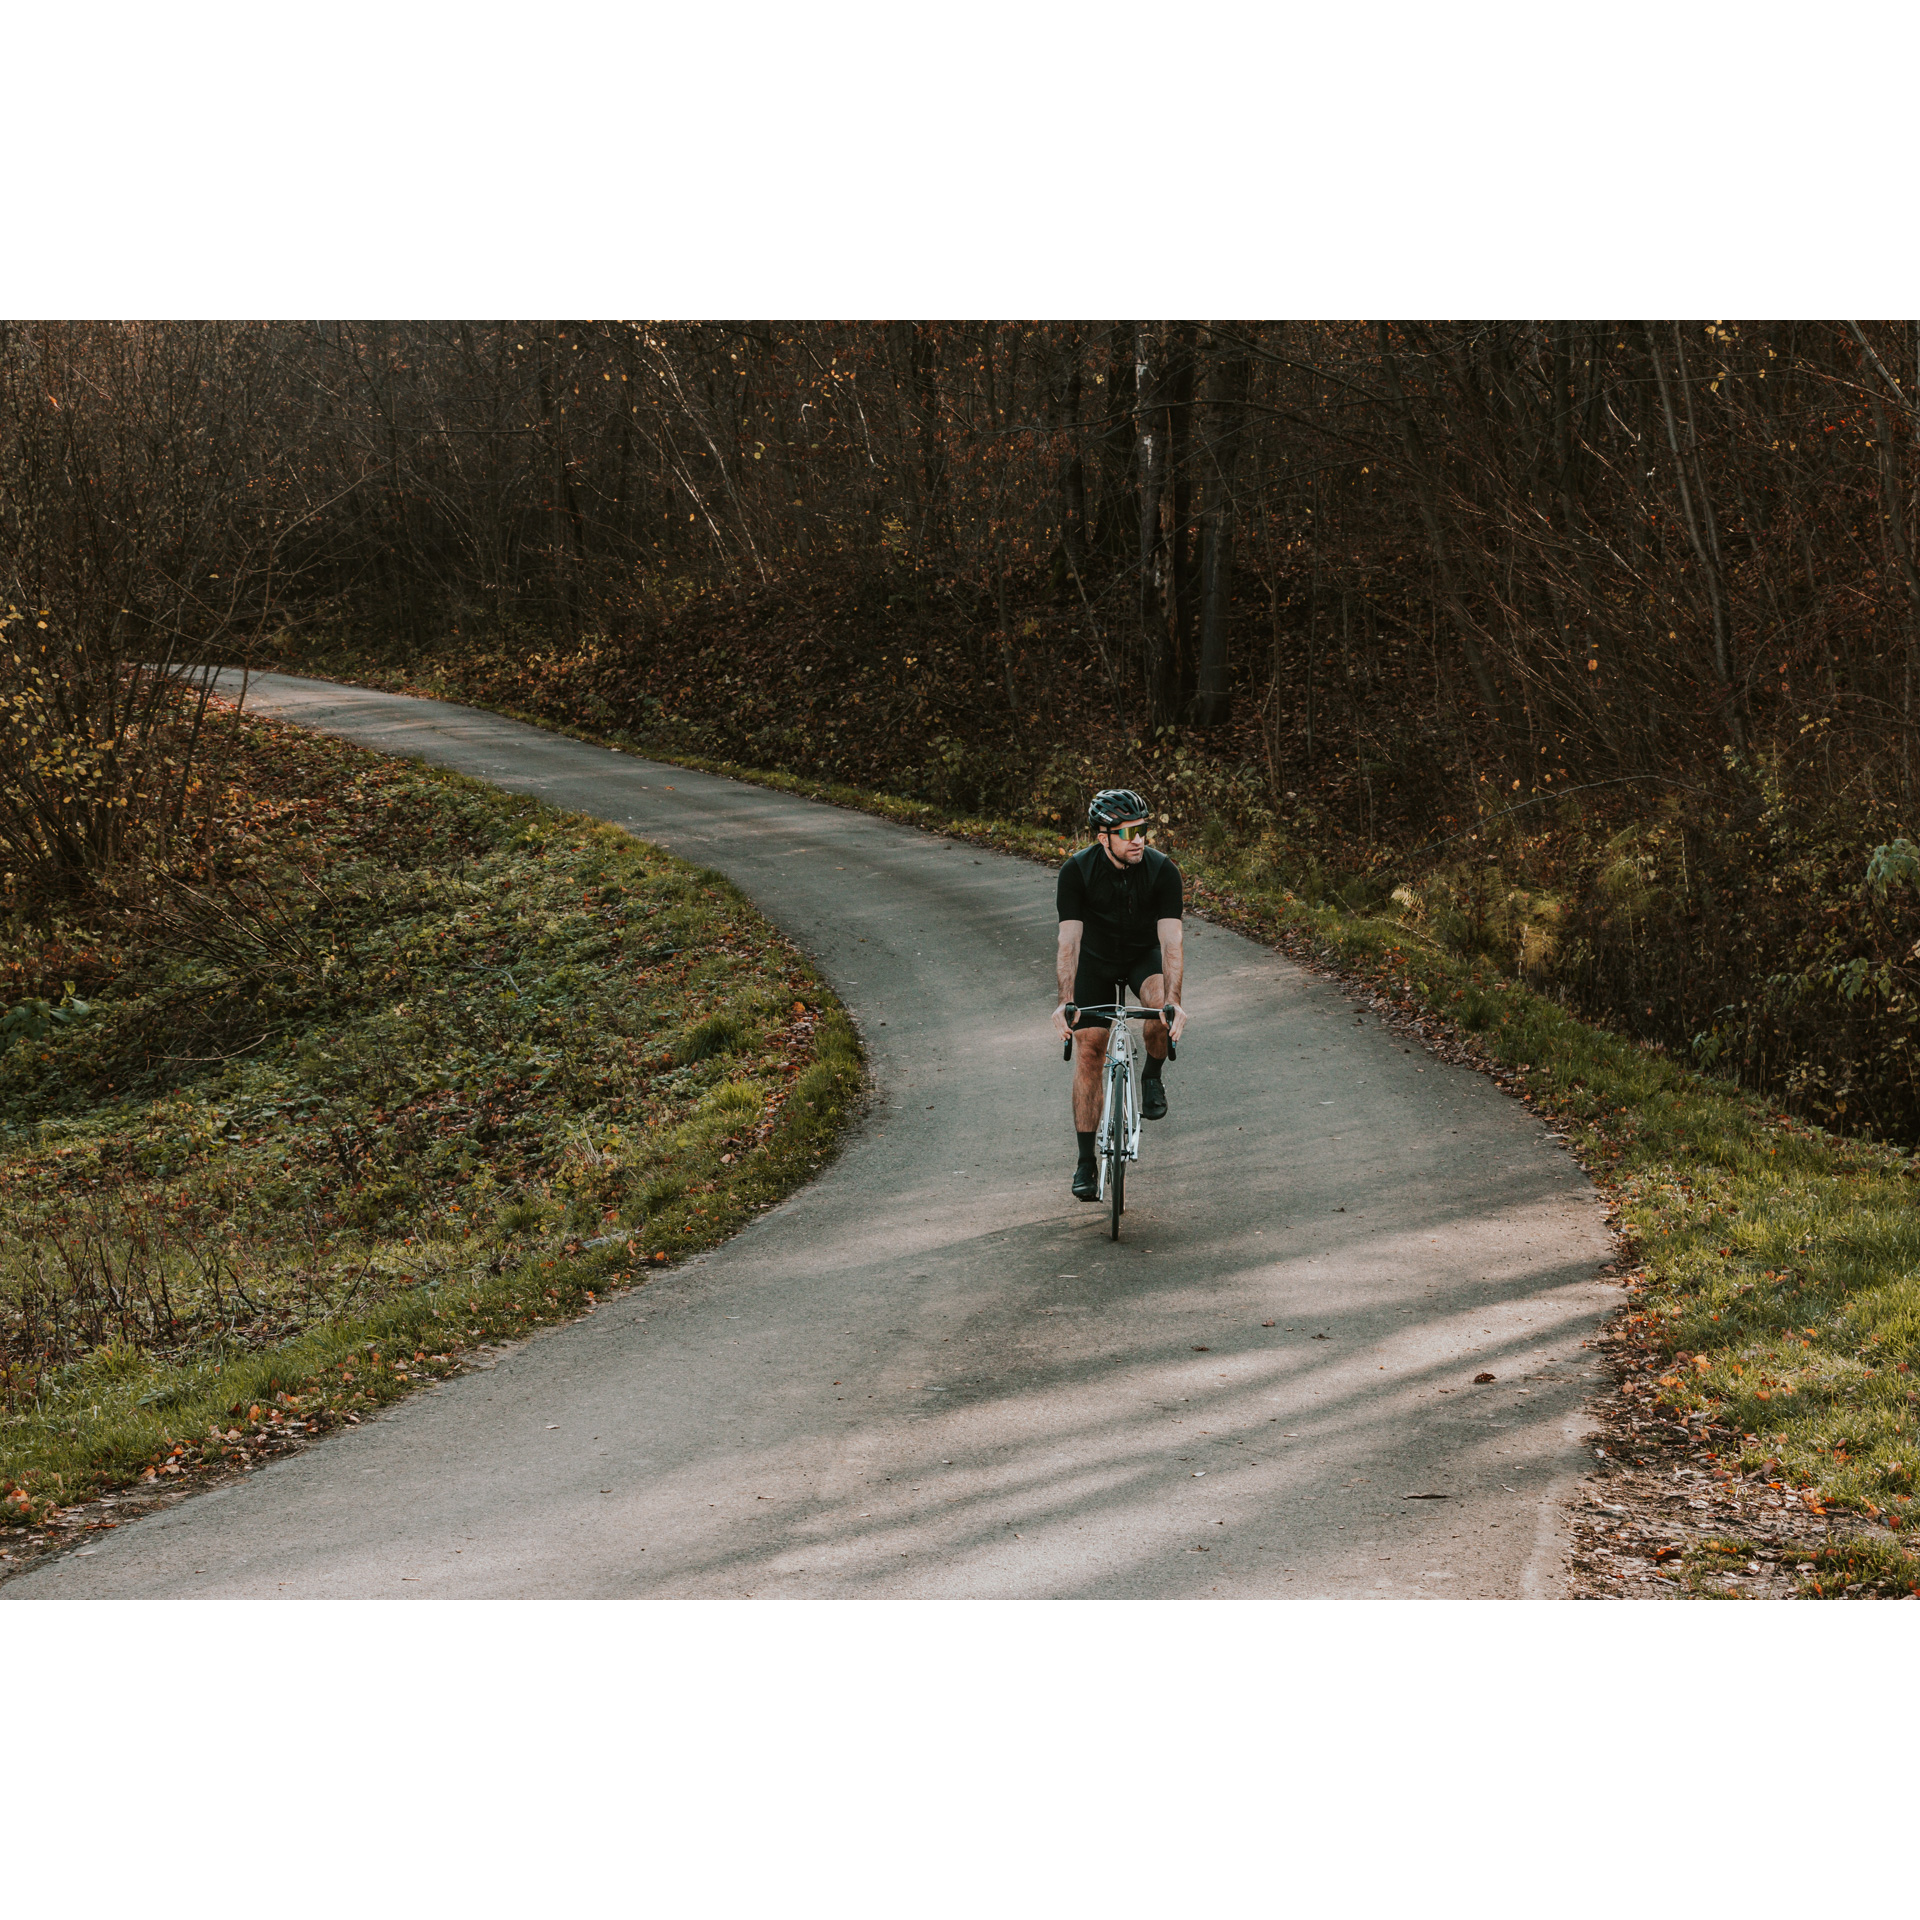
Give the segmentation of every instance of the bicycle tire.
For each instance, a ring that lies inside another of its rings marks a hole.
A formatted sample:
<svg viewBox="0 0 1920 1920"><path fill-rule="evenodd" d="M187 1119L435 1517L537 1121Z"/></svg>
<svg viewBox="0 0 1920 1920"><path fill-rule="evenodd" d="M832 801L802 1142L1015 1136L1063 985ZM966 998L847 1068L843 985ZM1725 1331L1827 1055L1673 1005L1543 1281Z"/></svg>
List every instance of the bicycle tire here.
<svg viewBox="0 0 1920 1920"><path fill-rule="evenodd" d="M1111 1212L1110 1239L1117 1242L1124 1206L1124 1171L1126 1160L1125 1150L1128 1120L1126 1086L1121 1072L1117 1070L1112 1077L1111 1083L1114 1123L1109 1132L1109 1185Z"/></svg>

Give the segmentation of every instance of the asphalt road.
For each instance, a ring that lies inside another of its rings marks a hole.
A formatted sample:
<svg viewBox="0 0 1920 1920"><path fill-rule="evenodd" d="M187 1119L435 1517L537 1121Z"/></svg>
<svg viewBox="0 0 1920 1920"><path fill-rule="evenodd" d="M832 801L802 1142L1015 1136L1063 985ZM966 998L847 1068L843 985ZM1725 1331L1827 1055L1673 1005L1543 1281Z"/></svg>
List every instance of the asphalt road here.
<svg viewBox="0 0 1920 1920"><path fill-rule="evenodd" d="M323 1444L115 1532L7 1584L4 1597L1550 1597L1560 1593L1564 1506L1583 1467L1581 1403L1598 1376L1582 1346L1616 1296L1596 1273L1611 1248L1595 1191L1529 1113L1478 1076L1409 1048L1326 981L1227 931L1189 921L1188 1034L1167 1077L1171 1116L1146 1128L1121 1241L1107 1239L1105 1210L1072 1200L1068 1071L1051 1036L1052 878L1042 868L837 809L599 749L470 709L276 676L253 678L251 707L594 814L729 876L814 955L862 1029L877 1086L873 1109L820 1179L719 1249Z"/></svg>

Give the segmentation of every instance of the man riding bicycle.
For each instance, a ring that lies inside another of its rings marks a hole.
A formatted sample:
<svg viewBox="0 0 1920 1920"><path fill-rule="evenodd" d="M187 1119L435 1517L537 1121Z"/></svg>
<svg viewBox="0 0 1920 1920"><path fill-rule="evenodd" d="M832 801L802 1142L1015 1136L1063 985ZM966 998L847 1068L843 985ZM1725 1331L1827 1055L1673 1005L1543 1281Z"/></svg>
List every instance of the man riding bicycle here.
<svg viewBox="0 0 1920 1920"><path fill-rule="evenodd" d="M1070 1024L1066 1008L1111 1003L1116 983L1125 982L1145 1005L1170 1008L1167 1019L1146 1022L1141 1113L1148 1121L1164 1117L1169 1109L1162 1079L1170 1039L1177 1043L1188 1017L1181 1005L1183 882L1174 861L1146 845L1148 805L1130 789L1106 789L1095 795L1086 815L1096 841L1061 865L1057 886L1058 937L1057 982L1061 999L1052 1016L1057 1035L1075 1044L1073 1103L1079 1157L1071 1188L1076 1198L1091 1202L1100 1198L1094 1146L1101 1104L1100 1077L1109 1017L1087 1013Z"/></svg>

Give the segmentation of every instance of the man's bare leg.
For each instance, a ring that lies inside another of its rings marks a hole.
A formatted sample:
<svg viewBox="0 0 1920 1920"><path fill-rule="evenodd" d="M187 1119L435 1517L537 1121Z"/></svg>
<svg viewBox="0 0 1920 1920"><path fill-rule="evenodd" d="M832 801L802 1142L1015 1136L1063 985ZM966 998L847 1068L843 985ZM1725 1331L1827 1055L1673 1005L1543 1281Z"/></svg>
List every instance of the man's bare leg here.
<svg viewBox="0 0 1920 1920"><path fill-rule="evenodd" d="M1142 1116L1151 1121L1164 1117L1167 1111L1167 1099L1160 1075L1169 1051L1169 1032L1165 1020L1143 1021L1143 1038L1147 1059L1143 1074L1141 1090ZM1142 983L1140 998L1144 1005L1157 1008L1166 1005L1166 979L1164 974L1155 974Z"/></svg>
<svg viewBox="0 0 1920 1920"><path fill-rule="evenodd" d="M1142 1023L1145 1051L1151 1060L1165 1061L1168 1051L1168 1033L1165 1021L1154 1020ZM1155 974L1147 979L1140 988L1139 997L1143 1005L1158 1008L1164 1006L1166 1001L1166 983L1164 974Z"/></svg>
<svg viewBox="0 0 1920 1920"><path fill-rule="evenodd" d="M1074 1121L1079 1151L1073 1185L1074 1195L1084 1201L1093 1201L1099 1196L1094 1156L1094 1135L1098 1128L1102 1099L1102 1080L1107 1034L1103 1027L1080 1027L1072 1034L1075 1045L1073 1099Z"/></svg>
<svg viewBox="0 0 1920 1920"><path fill-rule="evenodd" d="M1097 1129L1102 1102L1101 1074L1106 1052L1107 1030L1099 1027L1083 1027L1075 1031L1075 1063L1073 1093L1074 1124L1077 1133L1088 1133Z"/></svg>

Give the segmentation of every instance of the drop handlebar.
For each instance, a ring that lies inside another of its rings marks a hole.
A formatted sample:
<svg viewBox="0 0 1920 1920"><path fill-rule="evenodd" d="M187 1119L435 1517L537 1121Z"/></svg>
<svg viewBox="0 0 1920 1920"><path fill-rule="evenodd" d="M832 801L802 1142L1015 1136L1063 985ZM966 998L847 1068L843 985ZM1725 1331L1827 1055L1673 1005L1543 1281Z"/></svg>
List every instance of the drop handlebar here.
<svg viewBox="0 0 1920 1920"><path fill-rule="evenodd" d="M1151 1019L1167 1020L1168 1014L1160 1007L1128 1007L1116 1003L1112 1004L1083 1006L1068 1002L1062 1009L1071 1026L1078 1028L1078 1016L1083 1014L1103 1016L1109 1019L1116 1017L1146 1020ZM1063 1045L1063 1061L1071 1058L1073 1041L1071 1037ZM1177 1049L1169 1036L1168 1059L1177 1061Z"/></svg>

